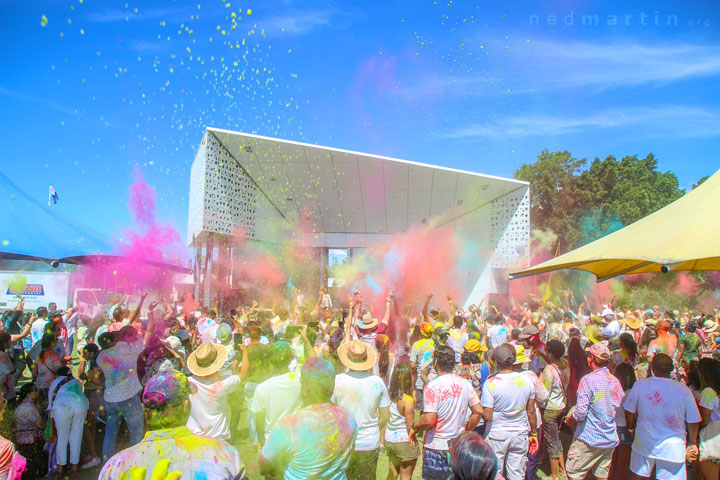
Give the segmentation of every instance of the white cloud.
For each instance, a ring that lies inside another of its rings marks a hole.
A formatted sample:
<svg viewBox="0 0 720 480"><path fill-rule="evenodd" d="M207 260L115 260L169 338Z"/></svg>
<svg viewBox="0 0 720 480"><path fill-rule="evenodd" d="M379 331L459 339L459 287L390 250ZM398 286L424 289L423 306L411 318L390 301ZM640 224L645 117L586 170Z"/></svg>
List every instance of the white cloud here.
<svg viewBox="0 0 720 480"><path fill-rule="evenodd" d="M647 45L629 41L596 43L531 39L529 43L516 46L510 50L501 74L480 70L476 73L442 76L438 74L410 80L403 85L402 92L410 99L433 95L468 96L487 96L507 92L516 94L574 89L582 89L584 94L594 94L610 89L644 86L659 86L691 79L720 75L720 45L683 43Z"/></svg>
<svg viewBox="0 0 720 480"><path fill-rule="evenodd" d="M132 20L142 20L163 19L171 21L177 20L177 16L187 13L189 9L172 8L174 9L155 9L139 10L136 14L133 10L125 9L109 8L102 11L94 12L89 13L86 17L87 21L99 23L109 23Z"/></svg>
<svg viewBox="0 0 720 480"><path fill-rule="evenodd" d="M266 35L276 36L283 35L304 35L318 28L331 26L331 20L334 14L333 10L316 10L314 11L295 11L265 18L258 20L258 26L265 30Z"/></svg>
<svg viewBox="0 0 720 480"><path fill-rule="evenodd" d="M720 135L720 113L700 108L668 105L670 106L611 109L605 110L585 116L517 115L500 117L494 120L461 127L440 134L444 138L464 138L481 137L504 138L535 136L561 136L591 130L603 130L627 127L642 130L646 136L671 138L708 137Z"/></svg>

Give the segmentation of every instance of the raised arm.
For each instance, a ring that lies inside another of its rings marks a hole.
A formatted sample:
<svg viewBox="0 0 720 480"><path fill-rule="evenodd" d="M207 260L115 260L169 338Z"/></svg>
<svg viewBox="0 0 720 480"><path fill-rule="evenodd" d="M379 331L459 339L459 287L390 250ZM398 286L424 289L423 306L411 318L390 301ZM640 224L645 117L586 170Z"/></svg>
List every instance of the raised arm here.
<svg viewBox="0 0 720 480"><path fill-rule="evenodd" d="M390 317L393 300L394 299L392 290L390 290L386 298L386 306L383 318L382 317L381 323L384 323L386 326L389 322Z"/></svg>
<svg viewBox="0 0 720 480"><path fill-rule="evenodd" d="M32 325L38 317L34 314L32 314L28 322L23 329L20 334L11 334L11 342L15 342L24 338L30 333L31 327Z"/></svg>
<svg viewBox="0 0 720 480"><path fill-rule="evenodd" d="M133 311L128 319L131 324L136 321L139 317L142 306L144 302L148 295L148 294L149 293L145 292L141 295L139 302L134 311Z"/></svg>
<svg viewBox="0 0 720 480"><path fill-rule="evenodd" d="M452 322L453 318L454 320L455 312L455 308L453 300L451 295L449 294L448 293L447 298L450 308L450 321Z"/></svg>
<svg viewBox="0 0 720 480"><path fill-rule="evenodd" d="M433 296L433 294L428 294L422 310L423 321L429 321L428 310L429 304Z"/></svg>

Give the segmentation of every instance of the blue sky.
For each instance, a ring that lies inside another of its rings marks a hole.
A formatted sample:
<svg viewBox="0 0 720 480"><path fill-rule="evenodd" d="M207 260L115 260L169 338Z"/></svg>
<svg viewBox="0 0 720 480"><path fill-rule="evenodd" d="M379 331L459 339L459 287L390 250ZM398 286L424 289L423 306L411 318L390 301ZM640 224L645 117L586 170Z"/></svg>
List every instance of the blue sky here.
<svg viewBox="0 0 720 480"><path fill-rule="evenodd" d="M0 0L0 127L4 148L0 170L44 202L50 182L62 197L56 209L110 235L131 221L125 205L135 163L158 192L159 216L171 220L185 236L190 166L206 125L425 162L507 177L522 163L532 161L543 148L569 150L578 158L656 154L661 170L673 170L684 187L720 168L720 4L713 1L547 1L437 1L225 2L53 0L40 1Z"/></svg>

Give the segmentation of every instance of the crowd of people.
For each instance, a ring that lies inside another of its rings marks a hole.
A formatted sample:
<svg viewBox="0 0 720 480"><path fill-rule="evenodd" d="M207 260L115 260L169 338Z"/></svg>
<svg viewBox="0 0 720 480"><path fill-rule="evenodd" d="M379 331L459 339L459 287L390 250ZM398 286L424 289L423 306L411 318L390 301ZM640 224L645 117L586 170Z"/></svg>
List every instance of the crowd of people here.
<svg viewBox="0 0 720 480"><path fill-rule="evenodd" d="M430 294L422 306L401 305L391 290L380 305L368 305L355 289L344 302L323 288L312 304L296 289L285 307L262 308L256 303L226 312L211 307L188 313L162 299L146 305L146 294L129 310L126 296L116 299L105 317L91 318L80 307L61 312L54 303L26 312L23 300L3 314L0 346L0 416L8 403L13 406L14 438L0 438L0 478L73 477L82 469L99 469L99 479L133 478L142 468L183 479L247 479L246 469L234 445L247 441L258 457L248 458L266 478L342 480L411 479L417 466L425 480L535 479L539 464L546 462L550 479L683 479L690 470L698 480L720 479L720 335L718 312L664 311L657 307L635 309L613 305L613 301L577 304L568 290L556 305L533 298L502 310L487 304L460 309L449 296L434 304ZM388 456L388 472L377 471L380 454Z"/></svg>

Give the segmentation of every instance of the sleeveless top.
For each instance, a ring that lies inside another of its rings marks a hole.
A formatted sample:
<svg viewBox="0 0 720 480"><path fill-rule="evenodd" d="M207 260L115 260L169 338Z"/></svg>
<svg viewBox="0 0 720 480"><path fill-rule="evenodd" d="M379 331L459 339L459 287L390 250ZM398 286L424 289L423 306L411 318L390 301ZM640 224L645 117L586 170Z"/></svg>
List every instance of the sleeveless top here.
<svg viewBox="0 0 720 480"><path fill-rule="evenodd" d="M396 443L409 442L409 436L406 425L405 416L401 415L397 407L397 402L391 402L389 410L390 412L390 417L386 427L385 436L385 442Z"/></svg>

